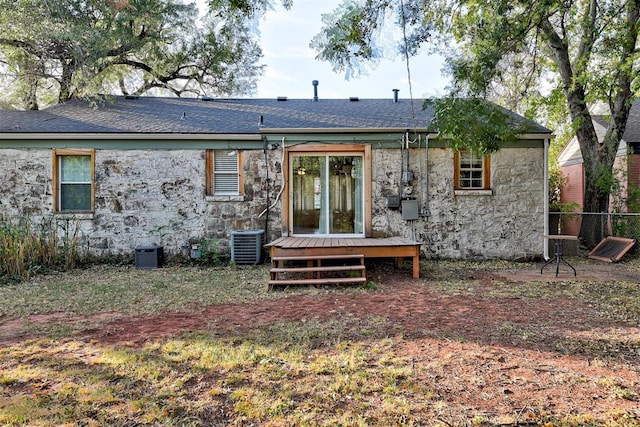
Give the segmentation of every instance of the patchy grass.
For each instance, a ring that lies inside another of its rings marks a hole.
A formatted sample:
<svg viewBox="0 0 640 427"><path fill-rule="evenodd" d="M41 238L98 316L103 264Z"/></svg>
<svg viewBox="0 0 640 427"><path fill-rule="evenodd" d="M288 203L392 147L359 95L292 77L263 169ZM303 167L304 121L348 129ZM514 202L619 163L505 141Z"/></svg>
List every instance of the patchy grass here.
<svg viewBox="0 0 640 427"><path fill-rule="evenodd" d="M190 305L220 303L235 301L246 301L271 297L264 286L267 271L266 267L250 268L222 267L218 268L178 267L170 267L153 270L138 270L132 267L95 266L84 270L78 270L38 277L28 282L9 286L0 287L0 300L12 301L12 305L1 305L0 316L20 316L64 311L84 315L113 311L138 314L180 310Z"/></svg>
<svg viewBox="0 0 640 427"><path fill-rule="evenodd" d="M213 304L236 303L281 298L296 294L310 294L332 292L331 288L320 289L294 288L270 292L266 285L268 278L268 265L246 267L232 266L210 268L192 267L169 267L152 270L139 270L129 266L93 266L87 269L41 276L20 284L0 286L0 300L12 303L0 305L0 316L18 317L36 314L63 312L84 315L107 312L138 314L148 314L170 311L181 311L188 307L192 309ZM367 291L351 287L340 290L357 293Z"/></svg>
<svg viewBox="0 0 640 427"><path fill-rule="evenodd" d="M251 340L217 340L203 335L159 343L140 349L117 349L73 341L58 342L42 340L0 350L0 357L8 362L0 379L0 424L19 425L62 425L68 423L87 425L211 425L232 419L269 425L355 425L359 424L396 425L412 420L409 395L420 394L426 403L433 395L427 387L409 379L413 368L410 362L393 356L394 340L387 340L371 344L342 342L321 350L311 350L304 345L276 341L268 346Z"/></svg>
<svg viewBox="0 0 640 427"><path fill-rule="evenodd" d="M541 264L527 263L515 263L507 261L483 262L463 262L440 261L427 263L422 274L429 278L428 286L451 295L481 295L485 298L569 298L588 302L605 317L630 322L640 321L640 287L636 281L618 280L613 283L609 280L603 281L570 279L558 281L548 281L541 275L540 280L520 281L513 283L491 277L489 286L483 283L483 279L495 272L527 270L538 271ZM624 265L627 272L637 273L636 278L640 278L640 259L632 259ZM587 265L593 263L585 258L575 258L570 261L580 269L580 265Z"/></svg>
<svg viewBox="0 0 640 427"><path fill-rule="evenodd" d="M640 295L637 284L568 281L512 283L485 279L493 270L522 268L509 263L430 263L428 278L418 281L389 276L387 271L373 269L371 285L360 288L301 288L267 291L267 267L167 268L146 271L123 267L99 267L44 277L16 286L0 287L0 319L0 328L20 319L32 319L28 332L40 338L11 341L7 331L0 351L0 426L106 425L195 426L211 425L312 426L496 426L640 426L640 375L640 334L637 330ZM377 304L392 304L398 280L409 289L405 295L426 291L435 303L465 297L465 301L544 300L568 299L591 307L612 328L605 331L562 331L560 326L506 319L486 330L487 340L468 341L466 333L476 319L469 314L459 329L438 333L439 323L423 325L434 332L418 338L409 336L400 323L371 311L358 316L342 312L326 317L314 316L311 306L318 299L356 305L373 298ZM300 304L309 303L309 315L298 321L283 320L230 327L223 332L211 325L195 332L177 333L167 339L148 339L143 345L111 344L77 336L105 313L136 317L173 312L189 313L216 304L238 304L272 300L284 303L303 294ZM565 335L555 341L556 349L546 348L552 326ZM36 314L50 316L47 322L35 322Z"/></svg>
<svg viewBox="0 0 640 427"><path fill-rule="evenodd" d="M0 300L12 303L0 305L0 316L18 317L36 314L63 312L84 315L107 312L114 312L134 314L149 314L170 311L181 311L214 304L237 303L283 298L298 294L312 295L334 292L365 293L369 290L375 290L375 286L338 288L288 288L270 292L266 284L268 280L268 265L254 266L194 267L175 266L152 270L138 270L131 266L93 266L86 269L41 276L20 284L0 286Z"/></svg>
<svg viewBox="0 0 640 427"><path fill-rule="evenodd" d="M142 348L113 347L67 339L60 341L42 339L0 349L3 370L0 379L0 425L227 425L332 425L359 426L422 425L428 420L427 425L494 425L499 421L503 425L592 426L636 426L640 420L631 411L611 411L604 420L589 414L589 408L559 416L540 403L531 403L514 413L497 418L492 412L470 411L449 401L451 381L442 376L456 372L454 359L448 356L417 362L415 358L398 352L404 344L401 336L369 341L328 341L321 349L310 346L309 335L332 335L332 327L342 328L339 324L309 324L304 326L282 323L273 327L277 330L297 330L296 336L286 338L276 333L268 345L269 330L258 336L219 339L203 334L151 343ZM554 370L554 383L547 386L594 387L605 399L638 400L634 387L615 377L591 378L557 366L546 366L538 369ZM499 358L493 361L500 366L503 395L527 379L517 377L523 366L506 363ZM465 375L458 379L460 385L487 382L489 378L476 375ZM493 359L471 346L468 351L488 362Z"/></svg>

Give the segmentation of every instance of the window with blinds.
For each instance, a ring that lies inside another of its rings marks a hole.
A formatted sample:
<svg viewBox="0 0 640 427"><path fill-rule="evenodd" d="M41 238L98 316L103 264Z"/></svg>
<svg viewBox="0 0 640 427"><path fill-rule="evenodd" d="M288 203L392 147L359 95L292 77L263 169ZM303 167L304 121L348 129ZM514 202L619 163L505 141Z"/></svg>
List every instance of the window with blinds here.
<svg viewBox="0 0 640 427"><path fill-rule="evenodd" d="M207 195L218 196L222 196L237 195L241 193L240 184L239 152L235 150L207 150Z"/></svg>

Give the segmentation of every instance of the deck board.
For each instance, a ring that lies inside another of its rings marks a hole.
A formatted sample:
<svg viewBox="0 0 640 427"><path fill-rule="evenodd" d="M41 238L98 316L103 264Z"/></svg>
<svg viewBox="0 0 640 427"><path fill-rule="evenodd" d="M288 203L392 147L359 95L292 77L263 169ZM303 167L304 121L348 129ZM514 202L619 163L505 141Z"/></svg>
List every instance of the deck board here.
<svg viewBox="0 0 640 427"><path fill-rule="evenodd" d="M413 266L413 278L419 278L419 267L420 243L403 237L373 238L350 238L320 237L281 237L265 245L270 251L270 257L284 256L343 255L361 253L367 258L396 258L400 263L403 258L412 258Z"/></svg>

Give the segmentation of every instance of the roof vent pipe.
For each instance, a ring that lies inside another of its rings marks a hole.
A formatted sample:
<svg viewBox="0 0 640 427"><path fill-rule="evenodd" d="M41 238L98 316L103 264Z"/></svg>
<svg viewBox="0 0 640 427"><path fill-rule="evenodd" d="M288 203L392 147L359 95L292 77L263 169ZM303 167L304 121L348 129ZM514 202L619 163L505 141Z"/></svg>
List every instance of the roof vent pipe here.
<svg viewBox="0 0 640 427"><path fill-rule="evenodd" d="M318 101L318 86L319 82L318 80L314 80L313 79L312 84L314 87L314 94L313 101L316 102Z"/></svg>
<svg viewBox="0 0 640 427"><path fill-rule="evenodd" d="M398 95L399 89L393 89L394 94L393 97L394 103L397 103L398 101Z"/></svg>

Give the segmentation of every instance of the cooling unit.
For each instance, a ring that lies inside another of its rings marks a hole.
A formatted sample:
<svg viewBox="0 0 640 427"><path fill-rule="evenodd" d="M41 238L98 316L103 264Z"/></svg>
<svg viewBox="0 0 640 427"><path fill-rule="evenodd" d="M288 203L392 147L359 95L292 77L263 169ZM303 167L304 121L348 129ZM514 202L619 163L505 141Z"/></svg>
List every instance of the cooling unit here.
<svg viewBox="0 0 640 427"><path fill-rule="evenodd" d="M247 230L243 231L232 231L231 236L231 260L237 264L260 264L262 261L262 250L264 243L264 230Z"/></svg>

